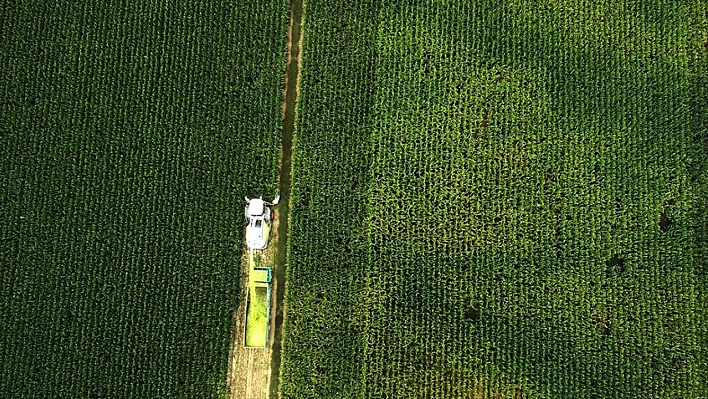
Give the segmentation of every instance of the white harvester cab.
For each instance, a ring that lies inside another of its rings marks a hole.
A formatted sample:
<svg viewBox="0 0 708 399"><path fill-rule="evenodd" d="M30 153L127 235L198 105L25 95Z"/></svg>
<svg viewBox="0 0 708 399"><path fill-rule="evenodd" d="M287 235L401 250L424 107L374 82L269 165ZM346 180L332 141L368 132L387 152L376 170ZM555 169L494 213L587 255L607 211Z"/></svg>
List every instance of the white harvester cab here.
<svg viewBox="0 0 708 399"><path fill-rule="evenodd" d="M251 249L263 249L267 247L270 235L274 214L272 206L277 204L279 200L279 195L271 204L263 200L262 197L250 199L245 197L246 202L245 211L245 217L248 223L246 230L246 238L247 246Z"/></svg>

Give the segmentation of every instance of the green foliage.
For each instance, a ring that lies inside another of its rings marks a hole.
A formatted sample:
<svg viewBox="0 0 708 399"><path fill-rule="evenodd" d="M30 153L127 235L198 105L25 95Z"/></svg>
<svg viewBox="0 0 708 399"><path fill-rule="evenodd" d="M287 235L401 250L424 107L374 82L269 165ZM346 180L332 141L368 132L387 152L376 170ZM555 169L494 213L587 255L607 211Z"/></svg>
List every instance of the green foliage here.
<svg viewBox="0 0 708 399"><path fill-rule="evenodd" d="M282 376L283 397L448 398L498 394L503 397L626 398L700 397L706 393L706 187L705 55L705 8L703 2L510 2L402 1L356 3L312 0L307 3L300 106L294 165L291 246Z"/></svg>
<svg viewBox="0 0 708 399"><path fill-rule="evenodd" d="M366 183L368 179L369 130L372 122L367 111L373 107L372 82L376 49L372 45L376 30L376 5L371 0L351 3L338 2L306 4L299 103L296 135L294 139L292 202L289 243L290 261L287 269L286 318L283 341L283 363L281 369L281 391L284 398L354 397L360 390L361 353L355 349L360 346L361 331L355 320L362 318L358 294L363 275L362 260L365 256Z"/></svg>
<svg viewBox="0 0 708 399"><path fill-rule="evenodd" d="M253 294L248 305L247 320L247 324L245 336L245 341L247 346L260 347L265 347L267 339L268 323L267 305L268 301L267 295L268 287L255 287L249 291Z"/></svg>
<svg viewBox="0 0 708 399"><path fill-rule="evenodd" d="M0 391L3 397L89 398L126 397L147 398L223 396L232 317L238 296L238 272L243 236L243 195L268 194L276 190L288 2L276 0L252 2L211 1L37 2L16 2L0 5L0 91L0 209L4 226L0 230L0 319Z"/></svg>

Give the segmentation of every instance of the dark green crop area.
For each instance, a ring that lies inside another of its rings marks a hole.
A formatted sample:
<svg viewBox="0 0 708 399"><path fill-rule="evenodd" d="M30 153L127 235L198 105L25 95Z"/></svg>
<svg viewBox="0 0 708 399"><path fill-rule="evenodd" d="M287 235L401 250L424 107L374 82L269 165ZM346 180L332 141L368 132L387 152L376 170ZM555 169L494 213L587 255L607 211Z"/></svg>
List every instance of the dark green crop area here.
<svg viewBox="0 0 708 399"><path fill-rule="evenodd" d="M702 398L708 391L708 216L708 6L705 1L356 1L308 0L306 8L301 91L294 153L290 260L281 390L286 398Z"/></svg>
<svg viewBox="0 0 708 399"><path fill-rule="evenodd" d="M220 397L224 392L233 312L238 304L238 272L243 236L243 195L266 195L276 190L288 4L279 0L251 2L218 0L203 2L118 1L108 3L83 1L4 2L0 7L0 261L0 395L4 398L109 398Z"/></svg>

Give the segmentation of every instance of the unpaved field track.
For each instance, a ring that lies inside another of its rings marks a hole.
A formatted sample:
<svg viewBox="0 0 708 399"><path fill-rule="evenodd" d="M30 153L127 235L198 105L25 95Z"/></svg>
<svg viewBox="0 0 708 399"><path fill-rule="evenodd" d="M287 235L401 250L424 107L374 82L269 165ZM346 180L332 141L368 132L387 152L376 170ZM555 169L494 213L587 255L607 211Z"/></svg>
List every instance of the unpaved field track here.
<svg viewBox="0 0 708 399"><path fill-rule="evenodd" d="M243 344L245 324L246 299L248 288L248 250L244 247L244 255L241 260L241 274L240 279L241 293L240 304L234 316L234 327L229 358L229 372L227 378L227 384L230 390L232 398L253 399L259 399L268 398L268 390L270 385L271 371L271 361L272 351L270 347L259 349L246 349ZM256 252L255 256L261 258L261 264L266 265L272 264L274 250ZM275 291L279 289L275 280L271 300L271 310L275 305ZM274 333L273 319L271 319L271 328L269 342L272 342Z"/></svg>
<svg viewBox="0 0 708 399"><path fill-rule="evenodd" d="M287 260L288 219L290 202L292 147L293 133L295 126L300 66L300 51L302 39L303 0L291 0L291 9L287 43L288 43L283 108L283 127L281 141L279 168L279 185L280 203L275 209L275 216L269 248L263 251L256 251L254 255L260 257L260 264L273 267L270 334L267 347L262 349L246 349L243 344L245 324L245 311L248 287L248 249L244 247L241 263L240 289L241 297L234 317L227 383L232 399L275 399L279 397L278 380L281 358L282 327L285 310L283 304L285 285L285 271Z"/></svg>

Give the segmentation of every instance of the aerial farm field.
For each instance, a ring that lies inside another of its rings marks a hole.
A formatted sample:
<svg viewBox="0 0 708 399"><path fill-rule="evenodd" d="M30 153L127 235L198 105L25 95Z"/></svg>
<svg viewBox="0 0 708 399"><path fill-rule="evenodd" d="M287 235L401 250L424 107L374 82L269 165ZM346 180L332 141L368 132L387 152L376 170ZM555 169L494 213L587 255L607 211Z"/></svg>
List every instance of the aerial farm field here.
<svg viewBox="0 0 708 399"><path fill-rule="evenodd" d="M0 397L5 398L222 397L247 398L708 398L708 3L704 0L647 0L363 1L325 0L280 0L159 3L153 0L79 4L63 1L0 5L0 262ZM273 285L250 284L252 256L244 254L243 196L269 195L281 193L270 248L257 254L260 266L273 266ZM249 287L253 307L244 308Z"/></svg>
<svg viewBox="0 0 708 399"><path fill-rule="evenodd" d="M287 1L255 1L161 2L155 1L83 2L61 1L4 2L0 7L0 259L0 397L5 398L199 398L224 396L233 314L238 305L239 268L243 243L243 196L276 192L288 6Z"/></svg>
<svg viewBox="0 0 708 399"><path fill-rule="evenodd" d="M298 121L294 149L289 265L281 381L282 398L708 398L707 258L708 148L708 4L704 1L374 1L310 0L306 1Z"/></svg>

